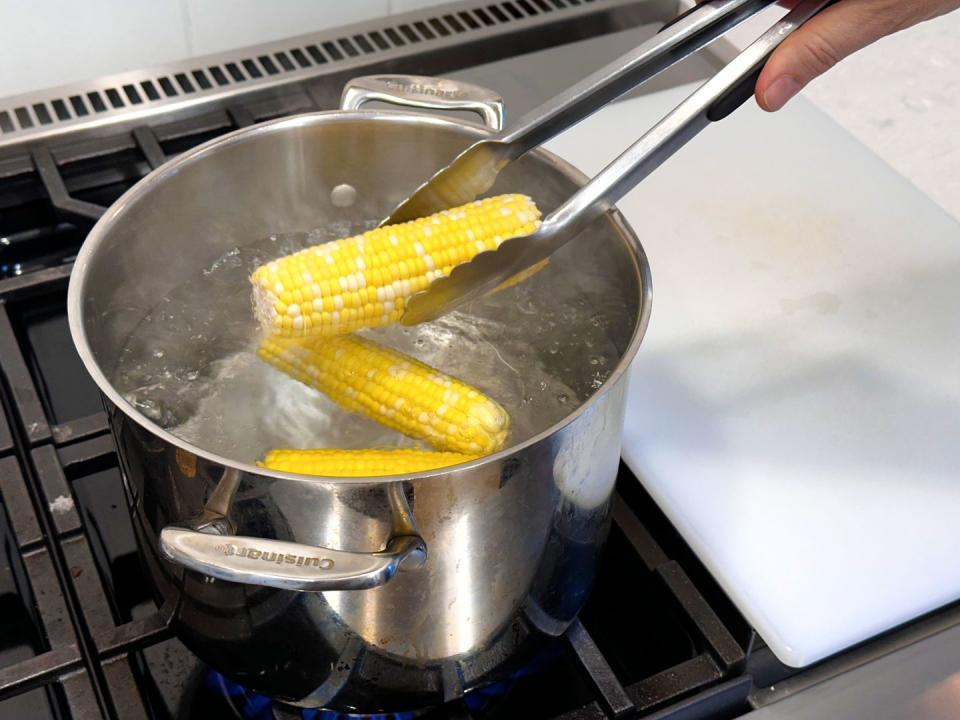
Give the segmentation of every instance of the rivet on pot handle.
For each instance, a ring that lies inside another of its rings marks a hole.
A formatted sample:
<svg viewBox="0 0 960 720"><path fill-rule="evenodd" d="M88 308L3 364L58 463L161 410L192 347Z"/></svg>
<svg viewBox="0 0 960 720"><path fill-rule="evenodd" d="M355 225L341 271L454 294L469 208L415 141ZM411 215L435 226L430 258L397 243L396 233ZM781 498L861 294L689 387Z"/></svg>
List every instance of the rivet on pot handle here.
<svg viewBox="0 0 960 720"><path fill-rule="evenodd" d="M401 484L392 482L386 489L392 520L392 536L384 550L372 553L349 552L285 541L232 535L221 530L230 526L226 520L240 481L239 475L226 473L207 501L204 512L194 523L196 529L169 526L160 531L159 548L168 559L196 572L227 581L297 591L359 590L380 586L389 581L401 566L418 567L426 561L426 545L417 530Z"/></svg>
<svg viewBox="0 0 960 720"><path fill-rule="evenodd" d="M341 551L284 541L237 536L221 536L184 528L166 527L160 533L160 548L167 558L189 569L216 578L233 582L299 591L357 590L377 587L389 581L403 562L422 563L425 556L425 544L418 536L393 537L383 551L369 554Z"/></svg>
<svg viewBox="0 0 960 720"><path fill-rule="evenodd" d="M357 110L366 102L379 101L402 106L438 110L462 110L475 112L481 116L488 127L497 131L502 130L504 119L504 103L502 97L490 90L476 85L448 79L409 75L374 75L355 78L345 85L341 98L341 110Z"/></svg>

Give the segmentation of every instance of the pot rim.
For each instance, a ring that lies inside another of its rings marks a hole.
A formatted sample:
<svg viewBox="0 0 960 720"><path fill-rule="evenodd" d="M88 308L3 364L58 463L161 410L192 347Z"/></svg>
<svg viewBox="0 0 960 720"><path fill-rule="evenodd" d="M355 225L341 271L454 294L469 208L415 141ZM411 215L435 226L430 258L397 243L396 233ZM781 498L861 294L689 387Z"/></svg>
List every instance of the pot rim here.
<svg viewBox="0 0 960 720"><path fill-rule="evenodd" d="M107 400L127 417L168 444L209 461L244 473L281 480L335 484L374 484L400 482L446 476L455 472L464 472L505 459L539 443L569 425L586 412L623 377L636 354L648 326L652 299L652 282L648 259L641 243L620 212L615 207L607 215L631 252L640 281L639 309L630 341L610 376L594 393L561 420L522 442L468 462L424 472L372 477L334 477L305 475L276 471L224 457L182 440L140 413L117 391L102 371L91 349L85 332L83 300L88 277L87 268L114 224L121 218L129 207L147 195L152 188L190 164L202 161L203 157L225 147L244 142L250 137L284 131L292 128L339 120L351 120L411 124L426 124L471 132L478 138L494 134L491 130L476 124L405 111L376 109L349 111L335 110L304 113L268 121L239 129L208 141L168 161L145 176L113 203L93 227L81 247L70 274L67 297L68 323L74 345L87 371ZM589 178L574 166L544 148L536 148L530 154L553 166L580 186Z"/></svg>

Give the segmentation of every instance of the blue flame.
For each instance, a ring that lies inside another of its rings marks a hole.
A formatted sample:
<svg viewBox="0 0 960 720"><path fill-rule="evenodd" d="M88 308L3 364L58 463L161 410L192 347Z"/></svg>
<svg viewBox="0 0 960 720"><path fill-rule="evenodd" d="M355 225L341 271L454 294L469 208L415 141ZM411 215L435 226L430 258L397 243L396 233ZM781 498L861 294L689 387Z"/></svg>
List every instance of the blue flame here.
<svg viewBox="0 0 960 720"><path fill-rule="evenodd" d="M274 720L272 709L272 702L270 698L250 691L222 675L211 670L206 677L207 685L214 691L222 694L230 700L232 705L239 710L244 720Z"/></svg>
<svg viewBox="0 0 960 720"><path fill-rule="evenodd" d="M477 712L485 708L490 701L503 696L512 689L516 682L523 678L538 672L547 665L552 663L556 658L555 653L544 653L500 681L476 689L464 695L464 702L470 712Z"/></svg>
<svg viewBox="0 0 960 720"><path fill-rule="evenodd" d="M350 720L353 718L361 718L364 720L412 720L415 714L411 712L401 713L392 713L368 715L359 716L355 715L345 714L327 710L303 710L303 716L304 720Z"/></svg>
<svg viewBox="0 0 960 720"><path fill-rule="evenodd" d="M269 697L252 692L211 669L206 676L206 682L209 688L229 699L245 720L274 720L272 701ZM463 702L472 713L484 709L491 700L504 696L520 679L536 673L557 659L557 652L546 652L500 681L471 691L464 696ZM416 717L414 712L401 712L360 715L342 713L330 710L303 709L301 713L303 720L412 720Z"/></svg>
<svg viewBox="0 0 960 720"><path fill-rule="evenodd" d="M304 720L350 720L354 718L361 718L364 720L412 720L415 714L411 712L399 713L391 713L357 716L359 715L344 714L328 710L303 710L303 716Z"/></svg>
<svg viewBox="0 0 960 720"><path fill-rule="evenodd" d="M229 699L231 703L241 714L244 720L274 720L272 701L269 697L252 692L211 669L206 676L206 682L209 688ZM303 720L413 720L414 712L385 713L369 715L355 715L326 710L302 709L301 714Z"/></svg>

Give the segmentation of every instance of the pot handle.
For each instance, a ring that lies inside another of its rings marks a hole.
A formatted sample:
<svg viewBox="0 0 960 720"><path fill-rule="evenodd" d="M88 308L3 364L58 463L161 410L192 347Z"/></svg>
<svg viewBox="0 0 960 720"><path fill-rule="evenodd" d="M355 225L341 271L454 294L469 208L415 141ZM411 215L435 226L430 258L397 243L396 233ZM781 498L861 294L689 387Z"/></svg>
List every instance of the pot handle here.
<svg viewBox="0 0 960 720"><path fill-rule="evenodd" d="M475 112L481 116L486 126L496 131L502 130L504 119L504 102L502 97L493 91L473 84L442 78L408 75L385 74L359 77L349 81L345 86L341 98L341 110L357 110L368 101L380 101L401 106L438 110L462 110Z"/></svg>
<svg viewBox="0 0 960 720"><path fill-rule="evenodd" d="M348 552L284 541L238 536L222 536L179 527L166 527L161 531L159 541L161 551L169 559L191 570L216 578L233 582L296 591L321 591L366 589L383 585L392 578L402 563L423 564L426 550L423 540L415 535L392 537L383 551L372 553Z"/></svg>
<svg viewBox="0 0 960 720"><path fill-rule="evenodd" d="M393 483L386 487L387 497L391 507L393 532L384 550L372 553L350 552L279 540L228 535L226 517L240 477L225 476L208 501L204 512L192 528L168 526L162 529L159 539L160 552L168 559L194 571L226 581L296 591L324 591L369 589L389 582L400 566L419 567L426 561L426 545L417 530L401 484Z"/></svg>

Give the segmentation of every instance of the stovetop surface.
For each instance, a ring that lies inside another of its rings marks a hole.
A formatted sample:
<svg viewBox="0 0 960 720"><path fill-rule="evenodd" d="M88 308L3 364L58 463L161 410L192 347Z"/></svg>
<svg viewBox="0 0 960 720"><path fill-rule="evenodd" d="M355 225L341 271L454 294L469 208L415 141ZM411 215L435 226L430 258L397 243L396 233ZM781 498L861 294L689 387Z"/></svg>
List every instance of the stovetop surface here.
<svg viewBox="0 0 960 720"><path fill-rule="evenodd" d="M0 718L17 717L271 718L270 700L246 692L206 667L167 632L140 566L114 447L94 384L85 374L70 341L64 302L67 266L56 266L53 272L37 271L0 281L0 365L5 381L2 395L6 418L0 448L0 492L5 510L0 522L6 555L0 578L0 627ZM744 709L750 679L741 674L749 632L720 598L719 607L707 601L682 565L653 539L649 529L658 524L671 544L678 542L632 476L624 469L616 506L614 528L606 549L599 582L580 620L564 640L509 682L473 693L422 718L602 718L661 707L700 691L729 693L730 707ZM307 712L305 718L334 716Z"/></svg>
<svg viewBox="0 0 960 720"><path fill-rule="evenodd" d="M186 718L335 718L325 711L292 713L231 683L193 656L168 630L141 569L113 443L96 387L86 374L70 340L64 301L71 263L90 228L106 207L154 167L199 143L254 122L310 110L329 109L335 95L291 83L269 97L247 102L242 95L226 106L94 138L85 136L35 144L0 160L0 500L4 559L0 578L0 718L109 718L167 720ZM757 691L793 674L774 660L627 469L621 468L615 499L613 529L603 557L599 581L581 618L557 644L505 683L485 688L419 716L428 720L510 718L580 720L639 717L720 719L742 716L757 703Z"/></svg>
<svg viewBox="0 0 960 720"><path fill-rule="evenodd" d="M64 299L72 259L99 213L163 159L248 122L316 108L306 96L293 91L255 114L244 108L209 113L190 122L139 128L136 133L57 149L34 148L24 171L0 176L0 358L4 419L0 419L0 495L6 512L0 516L6 562L0 577L0 601L7 610L0 618L0 717L269 718L274 710L268 700L246 692L206 667L169 634L141 569L113 445L97 389L86 374L70 340ZM708 601L683 566L652 537L648 517L668 532L669 541L687 553L633 477L624 469L616 506L616 521L604 558L599 584L580 620L561 642L508 683L480 690L423 718L606 718L664 707L704 691L733 708L744 709L750 679L742 674L749 631L715 589L720 605ZM303 717L332 717L317 712Z"/></svg>

